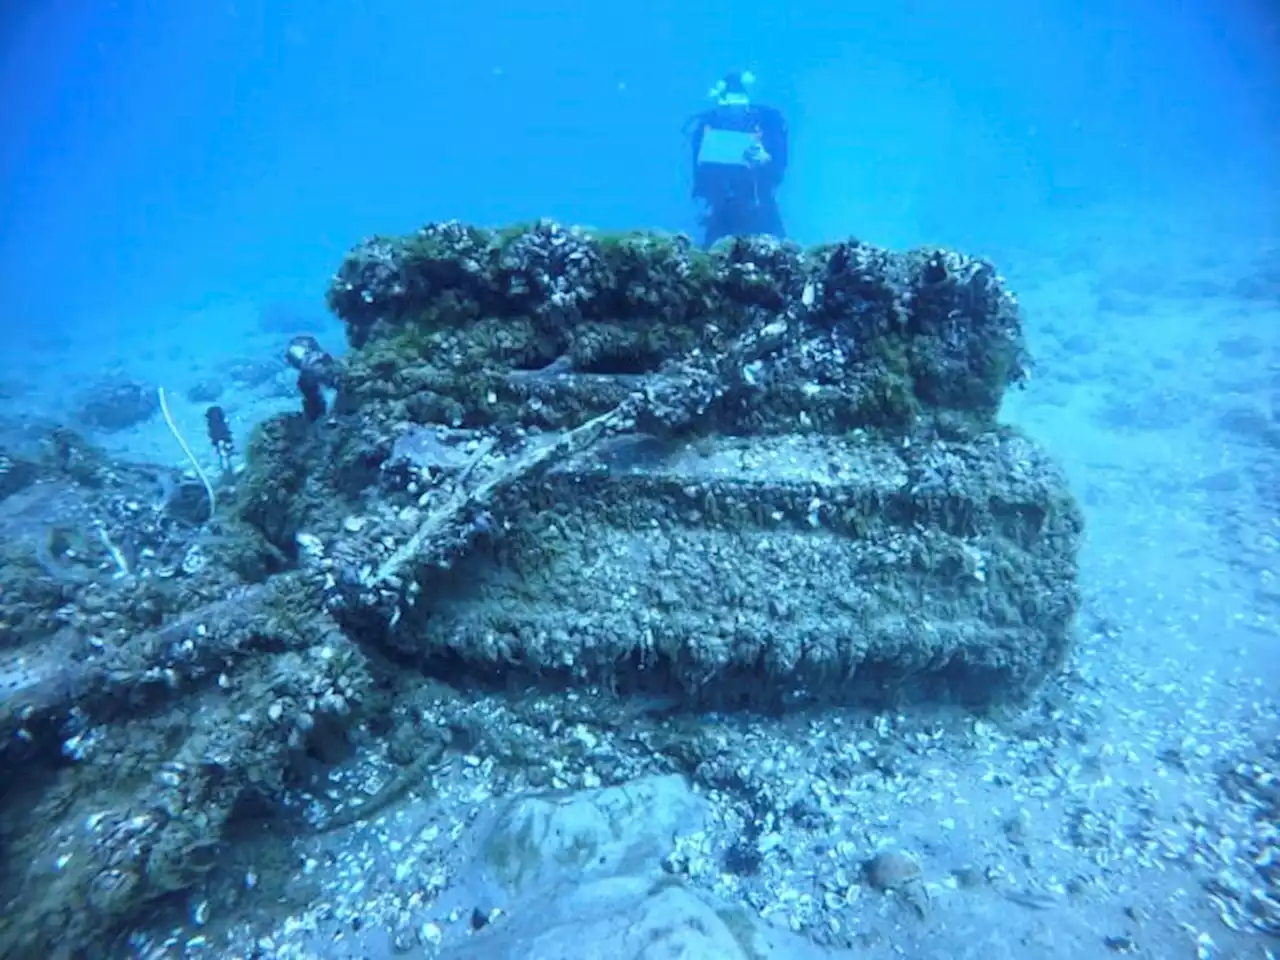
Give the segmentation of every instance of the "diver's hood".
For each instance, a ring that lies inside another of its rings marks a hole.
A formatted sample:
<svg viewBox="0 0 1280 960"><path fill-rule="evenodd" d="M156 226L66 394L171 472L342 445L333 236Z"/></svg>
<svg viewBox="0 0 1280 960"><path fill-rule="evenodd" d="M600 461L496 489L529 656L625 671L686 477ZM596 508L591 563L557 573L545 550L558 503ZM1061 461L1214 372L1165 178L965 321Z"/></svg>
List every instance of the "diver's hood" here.
<svg viewBox="0 0 1280 960"><path fill-rule="evenodd" d="M709 95L719 106L740 107L750 106L749 88L755 83L755 75L749 71L732 71L711 88Z"/></svg>

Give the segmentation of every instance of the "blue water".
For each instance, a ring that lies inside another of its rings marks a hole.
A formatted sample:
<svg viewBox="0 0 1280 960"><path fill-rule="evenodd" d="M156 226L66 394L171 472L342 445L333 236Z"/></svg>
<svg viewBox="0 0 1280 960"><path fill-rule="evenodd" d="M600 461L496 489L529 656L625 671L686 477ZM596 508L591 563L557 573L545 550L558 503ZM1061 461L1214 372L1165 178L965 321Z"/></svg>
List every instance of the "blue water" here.
<svg viewBox="0 0 1280 960"><path fill-rule="evenodd" d="M369 232L405 230L441 217L495 223L543 215L610 228L692 228L681 126L725 69L747 67L759 74L758 96L790 116L794 159L782 200L790 231L803 242L853 235L896 246L928 241L1001 252L1050 243L1061 217L1076 218L1096 205L1197 206L1258 210L1253 197L1273 197L1280 101L1275 7L1265 3L968 2L603 3L580 0L490 4L310 2L64 2L9 2L3 15L2 228L0 239L0 309L9 344L56 330L84 337L129 333L131 323L172 323L213 301L319 300L325 279L346 247Z"/></svg>

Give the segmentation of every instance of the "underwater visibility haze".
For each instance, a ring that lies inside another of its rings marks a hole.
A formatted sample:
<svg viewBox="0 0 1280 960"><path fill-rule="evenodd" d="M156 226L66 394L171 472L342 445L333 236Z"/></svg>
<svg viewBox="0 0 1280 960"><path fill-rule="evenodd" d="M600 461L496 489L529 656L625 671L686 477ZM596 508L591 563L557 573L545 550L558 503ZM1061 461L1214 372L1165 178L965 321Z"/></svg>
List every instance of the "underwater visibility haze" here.
<svg viewBox="0 0 1280 960"><path fill-rule="evenodd" d="M1262 0L985 2L434 3L14 1L0 18L0 957L868 958L1270 958L1280 946L1280 14Z"/></svg>

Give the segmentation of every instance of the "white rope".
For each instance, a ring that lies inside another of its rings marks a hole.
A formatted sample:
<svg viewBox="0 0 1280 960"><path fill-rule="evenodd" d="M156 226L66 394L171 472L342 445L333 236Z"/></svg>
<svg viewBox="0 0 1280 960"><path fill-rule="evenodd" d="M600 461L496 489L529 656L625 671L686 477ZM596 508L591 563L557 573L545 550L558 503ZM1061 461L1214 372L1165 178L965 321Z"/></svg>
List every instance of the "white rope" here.
<svg viewBox="0 0 1280 960"><path fill-rule="evenodd" d="M194 454L177 427L169 408L164 388L158 386L157 390L160 407L165 421L171 433L181 448L205 489L208 500L210 517L214 515L216 504L215 494L210 481L198 462Z"/></svg>

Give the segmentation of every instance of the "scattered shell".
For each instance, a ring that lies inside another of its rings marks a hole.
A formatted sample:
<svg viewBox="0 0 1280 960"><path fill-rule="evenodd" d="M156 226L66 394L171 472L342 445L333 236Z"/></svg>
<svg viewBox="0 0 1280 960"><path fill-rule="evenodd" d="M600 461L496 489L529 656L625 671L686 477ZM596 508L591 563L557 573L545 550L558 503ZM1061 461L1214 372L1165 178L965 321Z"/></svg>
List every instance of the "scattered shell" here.
<svg viewBox="0 0 1280 960"><path fill-rule="evenodd" d="M915 856L905 852L893 850L886 850L878 853L864 864L866 877L871 886L878 890L885 891L898 890L913 882L921 879L923 875L921 864Z"/></svg>

